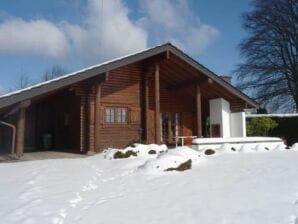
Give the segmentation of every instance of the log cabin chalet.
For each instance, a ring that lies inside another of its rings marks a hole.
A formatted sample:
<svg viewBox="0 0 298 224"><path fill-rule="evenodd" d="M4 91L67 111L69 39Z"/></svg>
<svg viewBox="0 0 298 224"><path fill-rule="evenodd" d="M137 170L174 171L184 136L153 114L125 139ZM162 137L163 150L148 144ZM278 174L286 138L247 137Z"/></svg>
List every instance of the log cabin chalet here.
<svg viewBox="0 0 298 224"><path fill-rule="evenodd" d="M243 109L257 107L257 103L222 78L218 76L171 44L167 43L144 51L109 61L21 90L0 96L0 151L22 156L24 152L37 151L46 149L86 153L98 152L110 147L122 148L132 141L161 144L161 143L172 144L176 141L178 136L217 137L232 137L245 136L245 123L243 123Z"/></svg>

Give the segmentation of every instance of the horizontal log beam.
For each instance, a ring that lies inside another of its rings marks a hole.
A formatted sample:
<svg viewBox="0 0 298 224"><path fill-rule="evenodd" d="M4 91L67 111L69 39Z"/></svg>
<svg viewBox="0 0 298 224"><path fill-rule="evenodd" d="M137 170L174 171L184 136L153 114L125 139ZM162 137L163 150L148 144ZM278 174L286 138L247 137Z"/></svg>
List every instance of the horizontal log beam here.
<svg viewBox="0 0 298 224"><path fill-rule="evenodd" d="M201 78L197 78L190 80L184 81L177 84L171 85L167 88L172 91L177 90L184 87L194 85L200 85L201 87L205 85L208 85L214 83L212 82L214 81L209 78L205 78L199 77Z"/></svg>

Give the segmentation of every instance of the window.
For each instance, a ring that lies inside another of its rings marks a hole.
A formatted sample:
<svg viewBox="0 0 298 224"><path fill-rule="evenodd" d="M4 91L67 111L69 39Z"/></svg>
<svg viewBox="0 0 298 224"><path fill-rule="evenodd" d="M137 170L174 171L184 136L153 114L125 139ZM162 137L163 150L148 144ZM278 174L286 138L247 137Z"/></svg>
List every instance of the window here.
<svg viewBox="0 0 298 224"><path fill-rule="evenodd" d="M114 109L106 108L105 111L106 117L105 121L107 122L105 123L113 123L115 122Z"/></svg>
<svg viewBox="0 0 298 224"><path fill-rule="evenodd" d="M123 124L128 122L128 109L126 108L106 108L105 111L105 122L108 123L119 123Z"/></svg>
<svg viewBox="0 0 298 224"><path fill-rule="evenodd" d="M121 109L116 109L117 113L117 122L120 123L126 123L127 121L127 109L123 108L119 108Z"/></svg>

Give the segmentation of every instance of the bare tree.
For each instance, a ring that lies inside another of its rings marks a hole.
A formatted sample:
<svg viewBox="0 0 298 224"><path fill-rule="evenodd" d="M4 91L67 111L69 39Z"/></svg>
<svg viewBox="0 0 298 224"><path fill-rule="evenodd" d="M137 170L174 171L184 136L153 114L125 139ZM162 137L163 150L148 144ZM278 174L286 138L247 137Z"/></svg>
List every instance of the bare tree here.
<svg viewBox="0 0 298 224"><path fill-rule="evenodd" d="M298 111L298 17L298 0L252 0L252 11L248 12L243 15L243 25L249 36L241 42L240 47L241 56L244 58L243 63L239 64L236 70L236 74L238 79L238 86L253 95L260 104L265 105L273 110L285 110L294 109Z"/></svg>
<svg viewBox="0 0 298 224"><path fill-rule="evenodd" d="M16 79L13 89L16 90L22 89L27 87L33 84L32 83L32 82L30 78L27 74L24 73L22 74Z"/></svg>
<svg viewBox="0 0 298 224"><path fill-rule="evenodd" d="M61 67L57 65L56 65L51 68L46 70L44 74L43 74L41 79L43 80L41 81L46 81L51 80L58 77L63 75L66 74L66 71Z"/></svg>

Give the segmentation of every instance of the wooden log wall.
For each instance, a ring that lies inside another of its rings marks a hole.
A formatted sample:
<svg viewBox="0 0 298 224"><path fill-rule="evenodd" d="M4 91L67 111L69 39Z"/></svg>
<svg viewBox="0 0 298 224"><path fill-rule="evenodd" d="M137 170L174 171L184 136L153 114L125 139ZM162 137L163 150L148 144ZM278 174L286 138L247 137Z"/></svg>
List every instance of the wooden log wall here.
<svg viewBox="0 0 298 224"><path fill-rule="evenodd" d="M140 128L141 130L141 89L143 68L141 63L137 63L126 66L110 71L106 81L101 84L100 103L97 113L101 113L99 124L96 133L96 150L98 151L110 147L115 147L122 148L133 140L138 141L141 137ZM127 124L109 124L105 122L105 108L127 108L129 113L129 119Z"/></svg>

